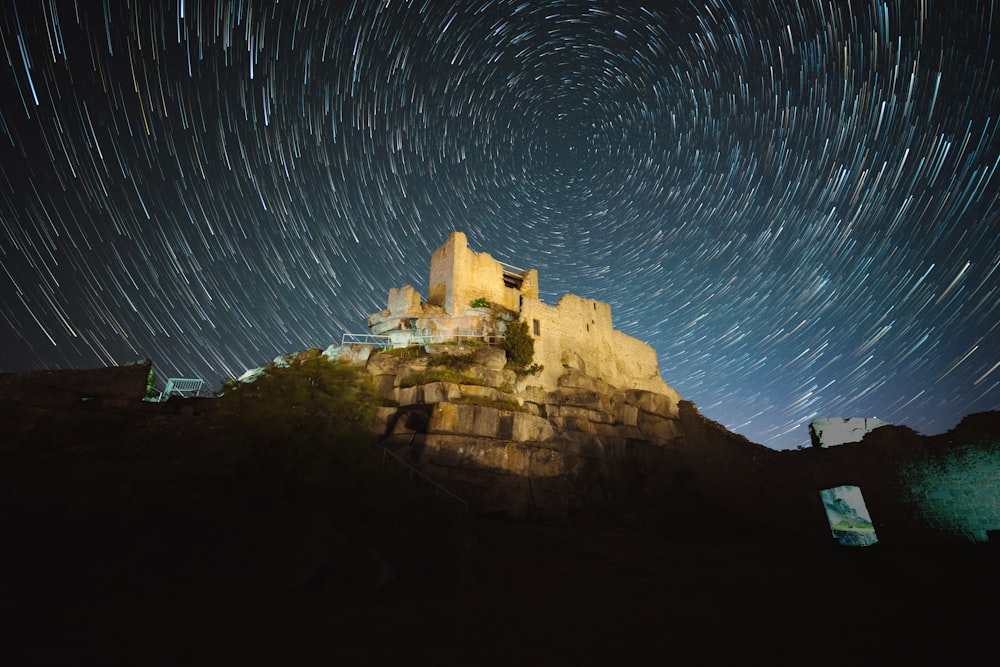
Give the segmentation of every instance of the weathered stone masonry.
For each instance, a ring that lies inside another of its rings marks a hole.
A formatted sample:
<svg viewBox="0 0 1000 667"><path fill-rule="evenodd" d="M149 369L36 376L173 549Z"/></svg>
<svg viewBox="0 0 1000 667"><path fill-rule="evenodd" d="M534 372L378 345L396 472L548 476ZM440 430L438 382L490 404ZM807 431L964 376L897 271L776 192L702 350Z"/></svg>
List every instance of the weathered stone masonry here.
<svg viewBox="0 0 1000 667"><path fill-rule="evenodd" d="M527 381L539 387L554 386L565 367L584 372L616 388L637 389L670 395L675 402L681 398L661 377L655 350L647 344L613 329L610 304L569 294L563 296L555 307L539 300L537 269L522 270L507 266L485 253L477 253L469 249L465 233L454 232L431 257L428 299L424 301L412 286L391 289L387 309L369 316L369 324L373 333L392 337L401 343L411 336L445 335L474 332L489 336L501 336L508 321L519 319L526 322L535 341L535 360L545 371ZM473 308L472 303L487 300L490 308Z"/></svg>

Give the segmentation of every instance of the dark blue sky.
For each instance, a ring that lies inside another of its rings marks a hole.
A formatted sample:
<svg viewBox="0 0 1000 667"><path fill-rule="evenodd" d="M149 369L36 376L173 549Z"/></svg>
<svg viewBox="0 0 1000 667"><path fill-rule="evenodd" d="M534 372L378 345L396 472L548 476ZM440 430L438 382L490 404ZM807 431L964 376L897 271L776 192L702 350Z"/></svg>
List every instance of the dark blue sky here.
<svg viewBox="0 0 1000 667"><path fill-rule="evenodd" d="M580 1L374 2L78 2L10 0L0 7L0 34L6 58L0 66L0 250L2 254L0 371L95 366L152 358L161 376L198 376L216 384L285 352L337 342L344 332L364 332L366 316L384 307L388 288L409 283L425 294L430 253L455 229L466 231L472 247L515 265L539 268L543 301L570 292L611 302L616 327L656 347L664 379L711 418L757 442L780 449L808 443L807 424L813 416L875 416L931 434L948 429L967 413L1000 407L1000 92L1000 18L996 2L789 0L681 3Z"/></svg>

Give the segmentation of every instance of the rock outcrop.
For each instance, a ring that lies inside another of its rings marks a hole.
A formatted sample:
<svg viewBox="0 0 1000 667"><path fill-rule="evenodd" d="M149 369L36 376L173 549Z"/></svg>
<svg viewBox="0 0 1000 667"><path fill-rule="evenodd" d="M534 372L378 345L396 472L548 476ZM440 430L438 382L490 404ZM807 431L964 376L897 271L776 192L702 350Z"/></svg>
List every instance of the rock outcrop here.
<svg viewBox="0 0 1000 667"><path fill-rule="evenodd" d="M483 346L439 345L417 350L373 351L363 364L388 406L380 408L374 429L383 438L381 443L470 500L480 512L500 512L512 515L558 515L589 507L624 507L648 503L650 494L662 493L678 473L671 461L685 448L677 394L614 387L586 373L570 354L554 386L540 387L537 379L505 368L506 356L502 349ZM359 349L340 349L326 354L358 363L363 354Z"/></svg>

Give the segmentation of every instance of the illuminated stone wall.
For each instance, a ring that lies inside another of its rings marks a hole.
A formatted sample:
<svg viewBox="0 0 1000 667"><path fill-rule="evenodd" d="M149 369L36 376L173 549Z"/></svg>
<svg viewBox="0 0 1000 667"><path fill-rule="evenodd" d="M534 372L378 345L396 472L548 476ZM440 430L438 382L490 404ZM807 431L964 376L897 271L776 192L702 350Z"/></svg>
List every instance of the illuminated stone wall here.
<svg viewBox="0 0 1000 667"><path fill-rule="evenodd" d="M483 298L491 303L500 305L515 312L519 311L521 296L538 299L538 277L536 269L517 274L508 271L509 278L521 283L518 288L505 285L505 270L503 265L486 253L476 253L469 249L466 235L461 232L453 232L442 246L436 250L431 259L428 304L443 307L449 315L460 315L477 299Z"/></svg>
<svg viewBox="0 0 1000 667"><path fill-rule="evenodd" d="M781 452L774 462L765 493L771 501L771 511L799 535L826 539L820 529L825 522L818 496L819 490L847 484L860 487L880 542L888 544L910 544L960 542L984 542L991 538L988 531L1000 531L1000 413L990 412L967 416L958 426L943 435L923 436L904 426L884 426L871 431L861 441L828 448L816 447L801 451Z"/></svg>
<svg viewBox="0 0 1000 667"><path fill-rule="evenodd" d="M390 290L388 309L368 318L373 333L393 337L434 334L463 330L482 331L491 335L502 332L504 324L497 316L496 305L507 311L504 316L517 317L526 322L535 341L535 363L544 366L544 372L524 380L527 386L555 387L566 370L582 370L614 387L625 390L642 390L668 395L676 406L680 397L661 377L655 350L646 343L613 329L610 304L569 294L563 296L555 307L539 300L538 273L535 269L517 271L492 258L488 253L478 253L469 249L466 234L454 232L431 257L429 289L426 302L421 302L419 295L411 286ZM495 306L489 312L471 307L480 298Z"/></svg>
<svg viewBox="0 0 1000 667"><path fill-rule="evenodd" d="M557 306L546 305L537 299L524 299L520 318L529 324L529 332L535 340L535 362L545 367L538 380L541 385L554 386L567 369L583 371L621 389L641 389L671 396L675 405L680 399L679 394L662 380L655 350L646 343L613 329L610 304L569 294L562 296ZM582 362L583 368L574 368Z"/></svg>
<svg viewBox="0 0 1000 667"><path fill-rule="evenodd" d="M925 525L928 532L942 538L984 542L988 540L987 531L1000 531L1000 440L993 442L970 443L909 462L901 468L899 481L901 506L904 514Z"/></svg>

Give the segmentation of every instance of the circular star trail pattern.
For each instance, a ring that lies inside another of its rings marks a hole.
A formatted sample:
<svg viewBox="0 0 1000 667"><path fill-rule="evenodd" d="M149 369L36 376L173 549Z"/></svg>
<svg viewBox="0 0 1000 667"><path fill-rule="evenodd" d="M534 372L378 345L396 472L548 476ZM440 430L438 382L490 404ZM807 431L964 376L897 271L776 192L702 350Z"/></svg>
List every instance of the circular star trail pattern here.
<svg viewBox="0 0 1000 667"><path fill-rule="evenodd" d="M570 292L612 303L616 327L656 348L664 379L708 416L757 442L780 449L808 443L806 424L815 416L875 416L928 433L942 432L970 412L1000 408L1000 233L998 9L996 2L789 0L681 3L501 1L78 2L11 0L1 7L2 67L0 202L3 312L0 371L96 366L152 358L159 376L202 377L214 384L286 352L338 342L343 332L364 332L366 316L383 308L388 288L409 283L425 291L430 253L455 229L467 231L472 247L518 266L538 268L545 302Z"/></svg>

